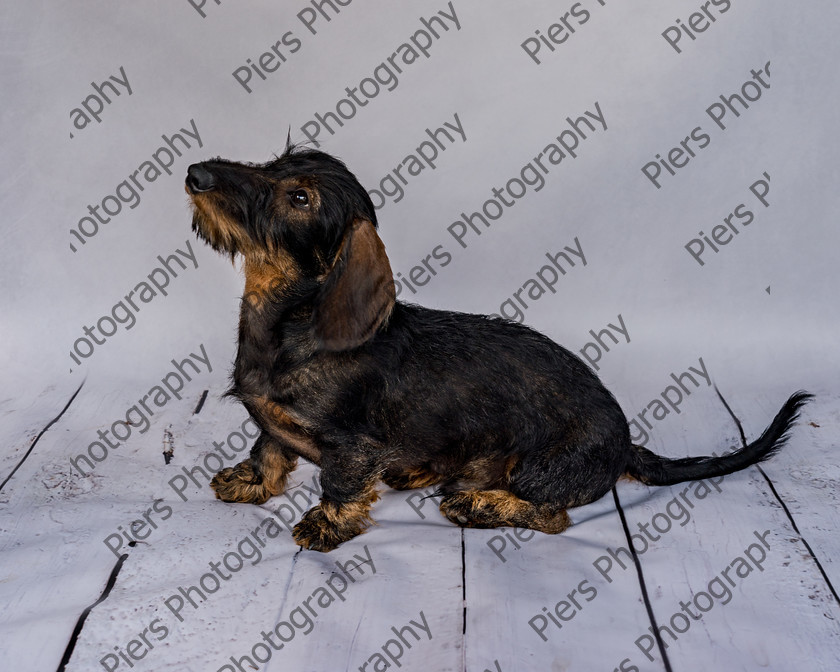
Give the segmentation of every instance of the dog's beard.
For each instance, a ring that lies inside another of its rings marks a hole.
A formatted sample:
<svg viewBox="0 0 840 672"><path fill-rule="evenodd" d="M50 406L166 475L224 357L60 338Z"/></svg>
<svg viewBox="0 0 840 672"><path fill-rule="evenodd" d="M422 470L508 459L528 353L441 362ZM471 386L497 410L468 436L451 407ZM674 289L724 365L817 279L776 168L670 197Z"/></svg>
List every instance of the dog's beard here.
<svg viewBox="0 0 840 672"><path fill-rule="evenodd" d="M192 229L201 240L208 244L217 252L234 259L237 253L248 247L247 241L243 240L243 233L238 225L227 216L214 209L209 210L202 204L192 199L193 216L192 221Z"/></svg>

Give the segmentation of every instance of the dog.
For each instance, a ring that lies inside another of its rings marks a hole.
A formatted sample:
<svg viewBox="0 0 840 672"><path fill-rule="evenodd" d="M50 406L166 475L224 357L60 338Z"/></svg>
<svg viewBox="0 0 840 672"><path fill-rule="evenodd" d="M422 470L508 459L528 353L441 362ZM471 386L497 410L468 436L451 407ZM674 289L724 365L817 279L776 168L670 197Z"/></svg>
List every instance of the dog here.
<svg viewBox="0 0 840 672"><path fill-rule="evenodd" d="M327 552L364 531L373 521L370 514L380 480L395 490L436 486L442 514L458 526L480 528L514 526L556 535L572 524L566 510L604 497L622 475L655 487L725 475L767 459L783 446L809 394L799 391L790 397L761 436L749 445L718 457L665 458L631 442L629 425L615 398L580 359L536 330L504 319L432 309L397 301L391 269L370 197L343 162L323 152L289 145L281 156L261 165L216 159L189 166L185 186L193 207L192 228L199 238L232 259L242 256L245 282L230 395L240 400L261 430L247 460L218 472L210 482L217 499L260 504L284 491L287 478L301 457L321 467L322 500L293 527L293 539L304 548Z"/></svg>

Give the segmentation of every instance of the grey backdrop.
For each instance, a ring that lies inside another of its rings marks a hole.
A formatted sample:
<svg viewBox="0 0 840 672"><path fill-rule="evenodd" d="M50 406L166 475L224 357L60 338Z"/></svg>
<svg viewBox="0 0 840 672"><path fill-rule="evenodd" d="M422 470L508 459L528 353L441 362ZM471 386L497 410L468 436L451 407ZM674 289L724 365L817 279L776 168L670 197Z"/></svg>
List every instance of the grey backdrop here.
<svg viewBox="0 0 840 672"><path fill-rule="evenodd" d="M72 390L86 377L89 385L136 387L139 393L170 369L169 362L205 344L220 384L234 353L236 318L242 279L237 269L194 239L182 181L188 164L214 156L262 162L283 149L288 131L295 142L306 142L317 114L344 113L343 126L316 136L320 147L343 158L367 188L393 191L394 169L403 164L403 197L381 196L380 227L395 272L419 279L415 293L404 287L400 296L429 306L517 316L578 352L611 323L627 332L587 350L626 411L634 418L693 365L728 393L766 397L774 404L795 389L830 390L837 376L837 170L836 3L653 1L643 2L360 2L331 3L200 1L116 3L5 2L3 13L2 208L4 215L3 399L28 399L49 386ZM462 213L480 212L496 188L511 205L479 235L470 229L462 247L450 231ZM566 245L581 252L551 290L530 280ZM140 286L177 249L192 256L156 297ZM448 123L459 130L439 135L434 168L410 158L433 154L430 134ZM558 136L577 147L556 164ZM655 157L672 160L673 176ZM125 297L135 290L132 319ZM708 383L697 378L702 394L712 394ZM576 121L589 110L592 126Z"/></svg>

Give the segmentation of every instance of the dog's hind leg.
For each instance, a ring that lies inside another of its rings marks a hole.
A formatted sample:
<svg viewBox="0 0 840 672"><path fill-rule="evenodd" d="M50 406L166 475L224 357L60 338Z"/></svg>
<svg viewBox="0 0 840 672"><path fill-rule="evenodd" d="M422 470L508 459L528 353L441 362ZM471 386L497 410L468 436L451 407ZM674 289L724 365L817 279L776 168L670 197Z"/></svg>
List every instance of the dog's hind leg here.
<svg viewBox="0 0 840 672"><path fill-rule="evenodd" d="M287 450L278 442L263 431L251 450L250 457L237 465L220 470L211 481L211 486L214 490L217 498L227 502L237 502L261 504L284 491L288 474L297 466L297 456Z"/></svg>
<svg viewBox="0 0 840 672"><path fill-rule="evenodd" d="M397 490L401 490L423 488L441 483L444 479L443 475L434 472L426 465L423 466L390 472L386 471L381 480L391 488Z"/></svg>
<svg viewBox="0 0 840 672"><path fill-rule="evenodd" d="M549 534L557 534L568 528L572 523L563 505L549 503L537 504L521 499L507 490L496 489L494 490L465 490L445 495L440 505L440 509L444 516L461 527L490 528L509 526L534 529Z"/></svg>

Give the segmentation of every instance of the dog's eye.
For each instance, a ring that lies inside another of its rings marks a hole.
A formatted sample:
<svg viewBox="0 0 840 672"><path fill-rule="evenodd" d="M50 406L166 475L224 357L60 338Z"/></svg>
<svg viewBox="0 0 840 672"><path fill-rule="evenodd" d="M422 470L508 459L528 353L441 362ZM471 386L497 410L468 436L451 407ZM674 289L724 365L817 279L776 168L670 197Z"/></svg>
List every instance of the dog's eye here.
<svg viewBox="0 0 840 672"><path fill-rule="evenodd" d="M290 192L289 196L291 202L294 207L304 209L309 207L309 198L307 193L304 189L301 189Z"/></svg>

